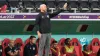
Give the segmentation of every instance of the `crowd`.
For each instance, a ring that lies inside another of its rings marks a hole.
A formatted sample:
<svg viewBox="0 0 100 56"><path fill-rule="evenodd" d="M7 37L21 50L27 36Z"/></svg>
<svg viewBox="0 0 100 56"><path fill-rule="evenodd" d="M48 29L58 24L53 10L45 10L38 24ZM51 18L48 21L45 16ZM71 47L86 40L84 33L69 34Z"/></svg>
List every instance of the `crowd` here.
<svg viewBox="0 0 100 56"><path fill-rule="evenodd" d="M98 41L98 38L94 38L96 39L92 40L92 44L86 45L83 46L83 52L82 50L82 46L81 45L77 39L78 38L73 38L72 40L69 38L64 39L66 38L59 39L61 40L58 42L54 39L52 37L50 44L50 56L100 56L100 45ZM35 36L31 36L25 41L25 45L23 42L21 38L17 38L16 40L4 39L2 42L2 44L0 44L0 56L38 56L39 39L41 38L36 39L36 37ZM45 51L44 49L44 53L45 55Z"/></svg>

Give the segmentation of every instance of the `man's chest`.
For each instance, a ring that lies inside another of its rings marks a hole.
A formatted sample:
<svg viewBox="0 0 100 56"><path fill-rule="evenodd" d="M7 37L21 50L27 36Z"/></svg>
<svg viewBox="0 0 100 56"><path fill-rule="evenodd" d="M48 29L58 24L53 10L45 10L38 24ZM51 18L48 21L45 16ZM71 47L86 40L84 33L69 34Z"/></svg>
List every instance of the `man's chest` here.
<svg viewBox="0 0 100 56"><path fill-rule="evenodd" d="M32 51L36 50L35 46L28 46L28 50Z"/></svg>
<svg viewBox="0 0 100 56"><path fill-rule="evenodd" d="M46 20L50 18L51 17L47 14L41 14L41 18L42 20Z"/></svg>

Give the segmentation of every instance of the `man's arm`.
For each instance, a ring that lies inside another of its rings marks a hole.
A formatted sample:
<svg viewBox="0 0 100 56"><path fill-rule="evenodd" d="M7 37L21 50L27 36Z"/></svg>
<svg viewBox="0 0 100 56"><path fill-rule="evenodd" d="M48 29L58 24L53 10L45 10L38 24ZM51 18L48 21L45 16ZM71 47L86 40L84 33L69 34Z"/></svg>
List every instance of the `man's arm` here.
<svg viewBox="0 0 100 56"><path fill-rule="evenodd" d="M14 56L14 53L10 51L6 52L11 56Z"/></svg>
<svg viewBox="0 0 100 56"><path fill-rule="evenodd" d="M39 25L38 27L40 20L40 14L38 14L35 20L35 22L33 26L33 30L35 26L37 31L38 31L38 29Z"/></svg>
<svg viewBox="0 0 100 56"><path fill-rule="evenodd" d="M65 3L63 7L63 9L58 10L58 11L53 13L49 13L50 18L54 17L60 13L64 11L66 11L67 7L67 3Z"/></svg>
<svg viewBox="0 0 100 56"><path fill-rule="evenodd" d="M18 55L18 51L17 49L14 53L14 55Z"/></svg>
<svg viewBox="0 0 100 56"><path fill-rule="evenodd" d="M50 18L57 16L57 15L65 10L62 9L58 10L58 11L53 13L49 13Z"/></svg>

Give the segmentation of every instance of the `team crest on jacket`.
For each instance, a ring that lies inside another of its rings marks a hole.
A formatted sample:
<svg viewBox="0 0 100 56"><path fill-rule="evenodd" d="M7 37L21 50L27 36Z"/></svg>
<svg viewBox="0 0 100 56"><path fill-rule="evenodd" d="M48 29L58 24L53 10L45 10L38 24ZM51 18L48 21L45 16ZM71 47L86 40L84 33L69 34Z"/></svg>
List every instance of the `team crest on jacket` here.
<svg viewBox="0 0 100 56"><path fill-rule="evenodd" d="M41 17L44 18L44 16Z"/></svg>
<svg viewBox="0 0 100 56"><path fill-rule="evenodd" d="M33 49L34 50L35 50L34 46Z"/></svg>
<svg viewBox="0 0 100 56"><path fill-rule="evenodd" d="M47 18L49 18L49 15L47 15Z"/></svg>

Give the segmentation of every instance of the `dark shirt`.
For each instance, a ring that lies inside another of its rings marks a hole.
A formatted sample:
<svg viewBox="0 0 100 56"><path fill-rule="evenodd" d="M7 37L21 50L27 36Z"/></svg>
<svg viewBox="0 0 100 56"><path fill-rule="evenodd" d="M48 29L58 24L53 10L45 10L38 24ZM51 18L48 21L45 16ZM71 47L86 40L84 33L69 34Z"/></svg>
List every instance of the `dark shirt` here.
<svg viewBox="0 0 100 56"><path fill-rule="evenodd" d="M24 48L24 56L35 56L37 53L37 48L36 44L31 45L29 42Z"/></svg>
<svg viewBox="0 0 100 56"><path fill-rule="evenodd" d="M51 27L50 18L54 17L60 13L61 12L65 10L60 10L54 13L47 13L49 12L45 13L40 12L37 17L34 25L38 25L39 27L40 34L41 33L50 33L51 31Z"/></svg>
<svg viewBox="0 0 100 56"><path fill-rule="evenodd" d="M18 48L14 47L10 48L9 45L5 50L6 56L11 56L7 53L10 51L14 53L17 49Z"/></svg>
<svg viewBox="0 0 100 56"><path fill-rule="evenodd" d="M0 56L2 56L2 45L0 45Z"/></svg>
<svg viewBox="0 0 100 56"><path fill-rule="evenodd" d="M97 51L97 56L100 56L100 47L98 53Z"/></svg>

